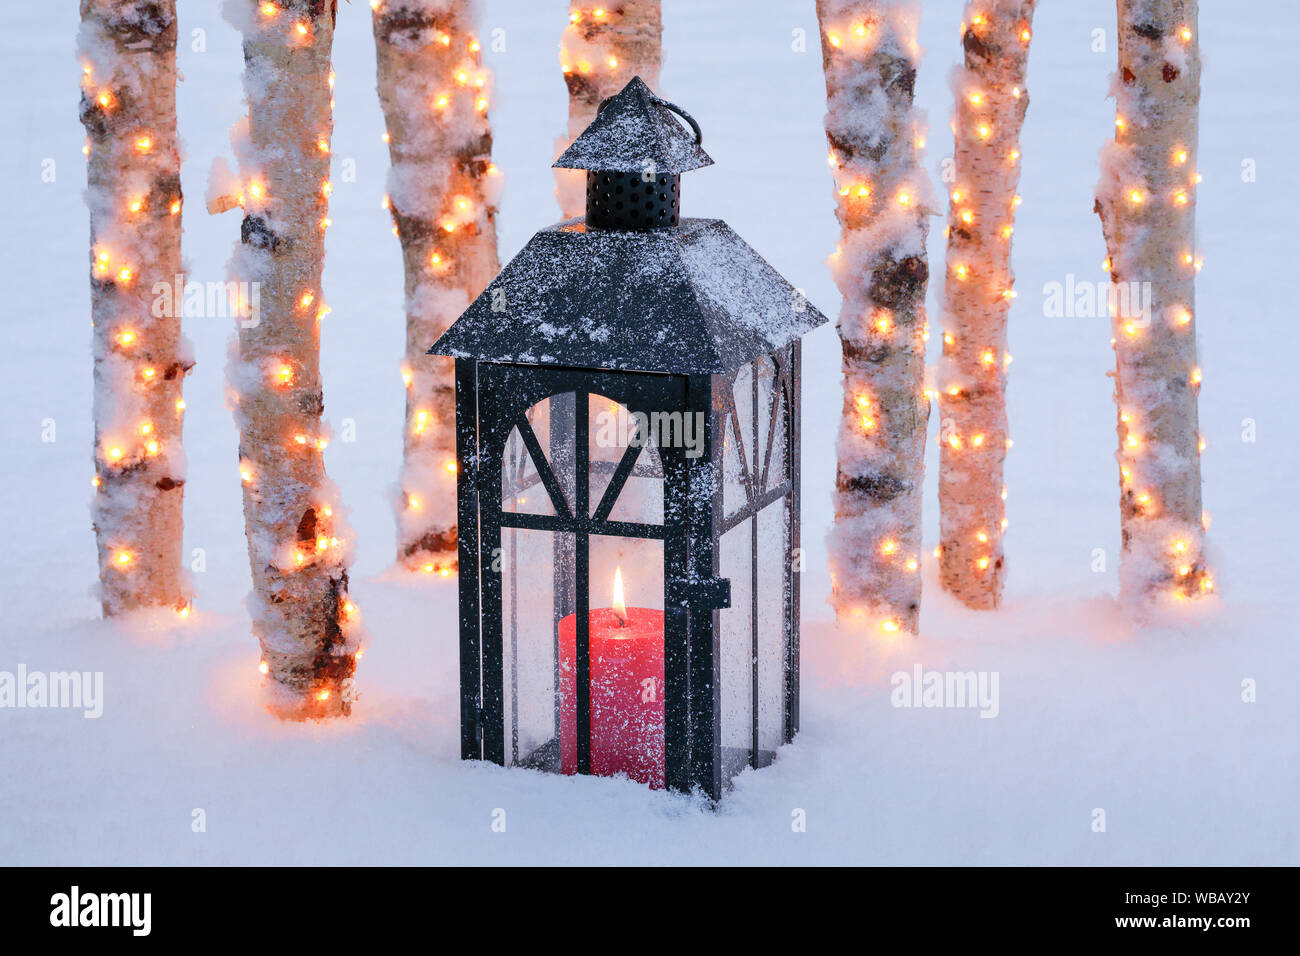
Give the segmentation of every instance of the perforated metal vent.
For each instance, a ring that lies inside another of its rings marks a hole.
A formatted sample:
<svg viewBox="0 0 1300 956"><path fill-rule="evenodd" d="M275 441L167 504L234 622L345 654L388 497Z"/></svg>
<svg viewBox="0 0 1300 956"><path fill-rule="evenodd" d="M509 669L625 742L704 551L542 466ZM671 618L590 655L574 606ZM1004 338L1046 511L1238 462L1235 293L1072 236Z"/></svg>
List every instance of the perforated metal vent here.
<svg viewBox="0 0 1300 956"><path fill-rule="evenodd" d="M660 174L648 179L642 172L587 171L587 186L586 224L591 228L625 231L677 228L680 217L680 174Z"/></svg>

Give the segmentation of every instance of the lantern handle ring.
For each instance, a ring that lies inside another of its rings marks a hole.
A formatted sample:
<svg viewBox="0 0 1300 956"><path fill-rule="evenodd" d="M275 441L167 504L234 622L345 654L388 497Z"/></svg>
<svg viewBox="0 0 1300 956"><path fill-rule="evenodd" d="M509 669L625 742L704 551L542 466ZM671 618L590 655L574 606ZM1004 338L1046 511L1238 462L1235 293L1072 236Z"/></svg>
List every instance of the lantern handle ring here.
<svg viewBox="0 0 1300 956"><path fill-rule="evenodd" d="M670 102L656 96L651 95L650 100L654 103L671 111L686 121L691 128L695 136L695 145L702 146L702 129L696 120L682 108ZM606 104L614 97L610 96L603 99L599 104L597 110L597 116L604 109Z"/></svg>

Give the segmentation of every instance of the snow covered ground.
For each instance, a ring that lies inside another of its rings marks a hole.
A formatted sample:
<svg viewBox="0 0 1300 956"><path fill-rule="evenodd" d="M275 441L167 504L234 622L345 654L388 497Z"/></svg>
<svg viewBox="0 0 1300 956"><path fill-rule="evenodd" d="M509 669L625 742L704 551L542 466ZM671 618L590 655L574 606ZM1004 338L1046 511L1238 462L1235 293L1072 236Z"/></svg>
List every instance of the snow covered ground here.
<svg viewBox="0 0 1300 956"><path fill-rule="evenodd" d="M243 602L249 586L233 422L222 401L229 322L187 321L199 362L187 385L186 548L204 551L194 615L111 625L99 621L87 501L91 474L89 305L74 3L5 4L0 14L4 299L0 352L4 470L0 671L103 671L103 717L58 710L0 710L0 863L1078 863L1095 864L1300 863L1294 807L1300 796L1300 695L1282 683L1300 671L1294 623L1297 455L1291 281L1297 259L1295 151L1300 141L1288 63L1300 8L1289 0L1202 3L1203 89L1198 294L1205 484L1222 601L1163 629L1135 630L1115 607L1118 519L1108 320L1045 316L1045 284L1102 280L1103 243L1092 205L1099 147L1112 132L1113 4L1105 0L1042 3L1035 25L1014 258L1020 292L1012 316L1009 597L1000 613L971 613L941 595L928 557L922 637L905 641L835 633L826 604L825 552L838 398L838 343L830 327L811 335L805 350L805 661L802 733L769 770L744 774L719 810L619 780L561 778L458 761L454 581L415 579L390 571L394 534L389 502L402 448L400 252L381 204L387 166L367 4L339 4L337 104L324 352L327 415L335 427L352 418L357 440L331 443L326 458L360 536L352 586L371 632L353 718L324 725L281 725L258 707L257 650ZM840 303L824 262L837 238L822 122L824 93L812 0L665 0L663 93L699 118L715 167L684 177L686 213L722 217L830 315ZM557 215L549 160L567 113L556 51L567 8L560 0L488 0L483 35L501 28L507 49L494 54L496 159L508 178L499 222L503 260ZM185 152L185 253L197 281L223 279L239 221L201 210L207 169L241 111L239 40L212 0L183 0L179 108ZM960 0L925 0L918 98L931 117L930 173L949 151L947 74L959 54ZM913 667L998 672L999 714L891 707L890 674ZM938 538L932 454L927 548ZM934 220L929 255L942 263L942 220ZM492 832L493 809L507 811L506 833ZM792 49L795 30L807 31L807 53ZM795 810L806 811L806 833L791 829ZM193 832L193 810L204 810L206 832Z"/></svg>

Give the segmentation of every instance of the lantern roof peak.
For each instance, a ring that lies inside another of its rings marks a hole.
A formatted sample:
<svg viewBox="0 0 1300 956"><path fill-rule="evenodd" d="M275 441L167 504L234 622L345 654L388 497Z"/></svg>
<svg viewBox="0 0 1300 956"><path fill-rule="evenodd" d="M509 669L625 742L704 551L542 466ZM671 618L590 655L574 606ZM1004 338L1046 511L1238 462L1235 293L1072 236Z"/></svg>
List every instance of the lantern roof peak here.
<svg viewBox="0 0 1300 956"><path fill-rule="evenodd" d="M697 123L681 109L657 97L639 77L634 76L620 92L602 102L595 118L554 163L553 167L608 172L648 172L655 174L677 174L713 164L713 160L701 148L702 135ZM690 124L693 134L684 129L674 113Z"/></svg>

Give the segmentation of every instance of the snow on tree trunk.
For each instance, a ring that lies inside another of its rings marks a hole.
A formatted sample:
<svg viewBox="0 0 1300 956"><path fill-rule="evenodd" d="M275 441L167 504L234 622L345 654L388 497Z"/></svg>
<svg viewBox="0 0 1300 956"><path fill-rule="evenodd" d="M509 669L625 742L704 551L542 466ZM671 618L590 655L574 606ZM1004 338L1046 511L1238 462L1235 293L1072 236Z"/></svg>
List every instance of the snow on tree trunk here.
<svg viewBox="0 0 1300 956"><path fill-rule="evenodd" d="M832 258L832 274L845 299L837 325L842 342L844 397L838 446L833 528L829 538L833 604L840 619L874 618L885 632L916 632L920 601L921 497L929 400L924 390L926 323L924 306L928 272L925 246L931 202L928 181L918 161L925 136L913 107L914 83L920 52L916 39L917 5L883 0L817 0L828 101L826 127L843 236Z"/></svg>
<svg viewBox="0 0 1300 956"><path fill-rule="evenodd" d="M1116 356L1115 387L1120 473L1122 549L1120 573L1121 599L1132 608L1162 597L1182 599L1212 590L1204 549L1197 400L1201 376L1197 363L1194 319L1196 154L1200 71L1196 0L1117 0L1119 72L1112 86L1117 100L1116 138L1104 148L1096 205L1106 240L1111 278L1113 340Z"/></svg>
<svg viewBox="0 0 1300 956"><path fill-rule="evenodd" d="M662 24L660 0L611 0L609 4L570 5L569 23L561 41L560 60L569 94L569 119L567 135L556 139L555 156L559 156L592 121L602 100L619 92L633 76L638 76L653 90L657 91L662 54L661 42ZM565 218L581 216L585 211L586 176L581 170L556 169L556 196Z"/></svg>
<svg viewBox="0 0 1300 956"><path fill-rule="evenodd" d="M187 587L181 567L185 462L182 449L182 381L193 362L181 329L180 310L174 308L181 287L181 194L175 105L177 25L174 2L151 0L82 0L79 48L83 71L80 116L87 133L88 180L87 199L90 211L96 489L92 510L98 550L102 612L106 617L140 607L162 606L188 613Z"/></svg>
<svg viewBox="0 0 1300 956"><path fill-rule="evenodd" d="M347 714L351 708L360 626L348 594L349 534L342 521L335 488L326 477L322 454L326 441L319 362L322 269L328 209L332 93L331 50L336 9L328 0L280 0L279 4L237 0L225 4L226 15L244 35L245 91L249 109L247 130L234 134L243 182L244 220L232 267L240 279L257 285L260 309L241 323L230 375L240 446L245 522L254 587L251 605L254 630L262 646L262 672L268 676L269 706L278 715L297 718Z"/></svg>
<svg viewBox="0 0 1300 956"><path fill-rule="evenodd" d="M409 568L446 574L456 568L456 453L452 359L426 355L428 349L499 271L494 217L501 177L490 160L491 136L488 118L490 75L481 67L475 0L382 0L374 14L380 100L385 114L391 161L388 204L404 254L407 321L406 355L402 375L407 391L404 459L398 503L398 560Z"/></svg>
<svg viewBox="0 0 1300 956"><path fill-rule="evenodd" d="M967 5L962 30L965 63L954 73L955 115L954 181L950 192L942 361L940 367L940 579L943 587L972 608L989 609L1000 605L1006 570L1003 543L1005 520L1003 463L1010 444L1006 411L1007 315L1014 295L1010 253L1020 171L1020 131L1028 104L1025 79L1035 0L974 0Z"/></svg>

